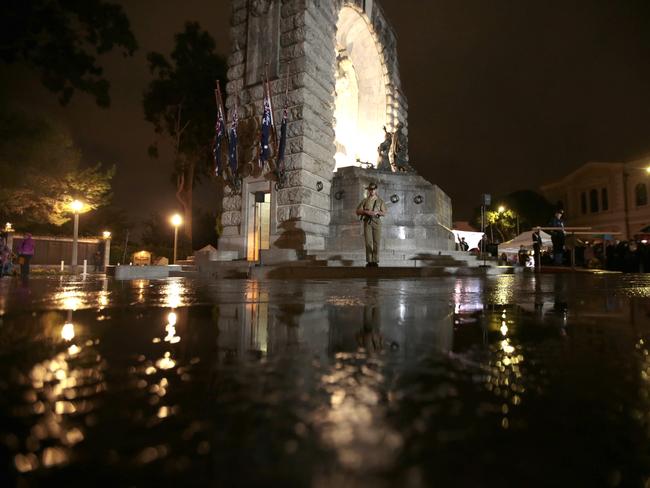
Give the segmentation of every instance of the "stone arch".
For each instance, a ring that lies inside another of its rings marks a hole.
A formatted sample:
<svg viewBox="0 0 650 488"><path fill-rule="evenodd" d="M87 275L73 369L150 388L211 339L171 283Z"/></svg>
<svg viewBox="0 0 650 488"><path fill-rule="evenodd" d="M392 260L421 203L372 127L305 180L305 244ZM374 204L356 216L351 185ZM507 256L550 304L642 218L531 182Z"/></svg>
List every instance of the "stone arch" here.
<svg viewBox="0 0 650 488"><path fill-rule="evenodd" d="M395 33L377 0L231 0L231 52L229 57L226 107L229 117L236 109L241 127L261 117L263 92L261 81L266 72L271 79L271 91L276 95L275 120L280 120L286 86L289 117L285 178L282 187L271 186L270 249L323 250L330 234L333 198L331 191L337 152L334 116L337 72L340 68L357 89L366 92L374 79L373 95L357 104L356 111L370 121L363 131L365 142L361 151L351 150L351 159L374 162L378 145L383 141L383 125L392 132L400 121L407 136L407 101L401 89ZM239 194L228 189L223 199L221 249L237 251L243 257L249 233L245 217L250 195ZM240 174L244 177L242 188L251 188L259 182L272 179L272 175ZM244 140L242 133L240 148L255 148L256 140ZM371 59L363 59L363 52L372 52Z"/></svg>
<svg viewBox="0 0 650 488"><path fill-rule="evenodd" d="M335 156L336 168L358 165L357 160L377 164L376 148L384 138L383 127L389 125L388 94L390 87L383 51L367 14L354 5L344 5L339 12L337 24L336 37L335 100L334 121L336 152Z"/></svg>

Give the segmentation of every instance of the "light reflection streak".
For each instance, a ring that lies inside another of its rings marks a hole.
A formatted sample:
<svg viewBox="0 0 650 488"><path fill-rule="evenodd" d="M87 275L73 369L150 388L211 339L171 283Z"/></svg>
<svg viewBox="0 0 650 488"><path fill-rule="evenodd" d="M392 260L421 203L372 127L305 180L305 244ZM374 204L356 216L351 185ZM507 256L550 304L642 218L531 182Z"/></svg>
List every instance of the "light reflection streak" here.
<svg viewBox="0 0 650 488"><path fill-rule="evenodd" d="M94 341L89 341L91 346L82 347L77 344L70 344L64 351L33 365L27 378L30 388L25 393L26 410L24 414L35 419L29 434L24 440L22 451L15 455L13 461L18 472L25 473L42 467L47 468L62 466L69 462L72 447L85 440L86 417L94 408L93 396L105 390L103 371L105 366L100 355L91 350ZM68 311L67 321L61 328L61 340L69 342L75 338L75 327L72 321L72 307ZM68 305L74 304L69 300Z"/></svg>
<svg viewBox="0 0 650 488"><path fill-rule="evenodd" d="M329 402L315 412L315 422L319 427L322 439L325 444L335 449L339 462L348 469L356 470L385 468L397 458L397 454L403 445L404 440L400 433L382 420L386 414L386 408L382 401L382 391L385 387L385 378L380 372L382 363L374 359L362 365L356 364L352 361L366 356L362 353L355 354L339 353L335 364L328 374L323 376L321 381L329 395Z"/></svg>
<svg viewBox="0 0 650 488"><path fill-rule="evenodd" d="M171 344L175 344L181 341L180 337L176 335L176 328L175 326L177 322L177 316L173 310L167 314L167 323L165 327L165 330L167 334L164 338L164 342L168 342Z"/></svg>
<svg viewBox="0 0 650 488"><path fill-rule="evenodd" d="M183 282L179 280L174 280L167 283L163 290L164 296L164 301L163 306L174 309L187 304L183 302L183 297L186 292L185 286Z"/></svg>
<svg viewBox="0 0 650 488"><path fill-rule="evenodd" d="M500 426L504 429L509 429L511 425L510 420L513 406L520 406L525 389L522 384L523 376L521 366L524 361L524 357L519 346L513 344L511 339L507 337L509 330L507 322L513 325L513 320L508 318L507 309L503 308L498 317L501 323L500 333L502 337L496 347L492 347L493 353L487 365L489 373L485 387L502 401Z"/></svg>

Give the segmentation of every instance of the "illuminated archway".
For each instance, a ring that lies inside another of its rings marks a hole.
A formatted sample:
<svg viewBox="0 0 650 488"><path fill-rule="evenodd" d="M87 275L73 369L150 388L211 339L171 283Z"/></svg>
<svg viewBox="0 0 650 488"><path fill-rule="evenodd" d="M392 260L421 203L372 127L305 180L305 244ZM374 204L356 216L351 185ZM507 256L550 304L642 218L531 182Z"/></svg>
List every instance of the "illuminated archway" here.
<svg viewBox="0 0 650 488"><path fill-rule="evenodd" d="M387 124L387 80L384 60L367 18L353 7L346 6L341 9L337 24L336 47L336 80L334 121L336 152L336 169L347 166L358 165L358 161L377 164L377 148L384 138L383 126Z"/></svg>

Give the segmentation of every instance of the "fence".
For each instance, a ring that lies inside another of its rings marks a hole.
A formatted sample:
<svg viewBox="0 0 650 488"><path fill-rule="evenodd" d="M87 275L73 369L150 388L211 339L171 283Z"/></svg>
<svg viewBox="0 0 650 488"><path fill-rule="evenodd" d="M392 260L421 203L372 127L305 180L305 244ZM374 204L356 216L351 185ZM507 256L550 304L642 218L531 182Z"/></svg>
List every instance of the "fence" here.
<svg viewBox="0 0 650 488"><path fill-rule="evenodd" d="M41 236L31 236L35 244L35 251L34 256L30 263L34 265L59 265L62 260L68 265L71 263L73 242L72 238L63 237ZM105 241L101 238L78 238L78 264L83 264L83 260L87 260L89 266L93 264L93 259L94 255L98 250L101 254L101 263L104 263L104 257ZM21 235L13 235L12 251L18 255L17 251L24 237Z"/></svg>

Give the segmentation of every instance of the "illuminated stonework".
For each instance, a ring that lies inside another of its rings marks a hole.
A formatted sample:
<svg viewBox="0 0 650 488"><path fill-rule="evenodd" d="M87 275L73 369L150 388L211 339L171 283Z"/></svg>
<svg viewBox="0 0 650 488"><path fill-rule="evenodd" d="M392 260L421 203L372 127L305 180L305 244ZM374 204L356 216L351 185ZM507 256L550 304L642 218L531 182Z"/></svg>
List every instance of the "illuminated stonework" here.
<svg viewBox="0 0 650 488"><path fill-rule="evenodd" d="M239 167L253 167L257 158L257 131L262 110L263 89L260 82L267 64L275 105L275 120L280 120L288 74L289 119L286 158L286 183L279 188L268 174L245 176L240 193L227 189L223 198L222 231L219 243L219 251L236 251L241 258L255 254L255 242L261 238L271 250L317 251L325 249L330 231L332 208L331 187L336 168L357 164L356 160L373 163L377 162L377 148L384 138L383 125L392 132L400 121L407 135L407 102L401 90L395 34L376 0L267 0L260 2L232 0L231 33L226 108L230 116L237 102L239 121ZM256 193L270 194L270 225L263 229L256 211Z"/></svg>
<svg viewBox="0 0 650 488"><path fill-rule="evenodd" d="M388 81L383 57L367 17L355 8L348 6L341 8L337 25L336 45L337 59L334 117L336 140L336 168L360 164L356 161L368 162L377 165L377 147L382 141L384 137L383 127L389 124L387 108L387 89Z"/></svg>

